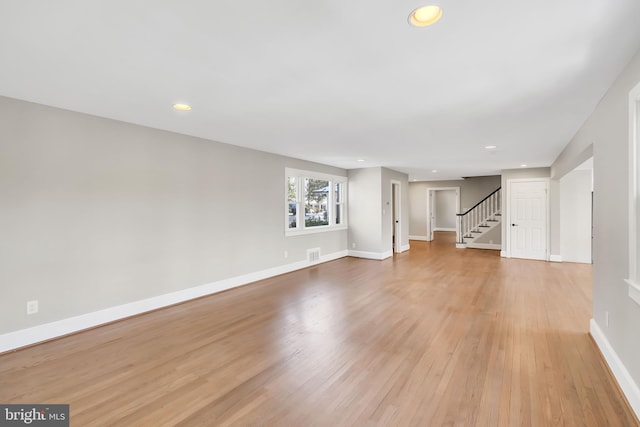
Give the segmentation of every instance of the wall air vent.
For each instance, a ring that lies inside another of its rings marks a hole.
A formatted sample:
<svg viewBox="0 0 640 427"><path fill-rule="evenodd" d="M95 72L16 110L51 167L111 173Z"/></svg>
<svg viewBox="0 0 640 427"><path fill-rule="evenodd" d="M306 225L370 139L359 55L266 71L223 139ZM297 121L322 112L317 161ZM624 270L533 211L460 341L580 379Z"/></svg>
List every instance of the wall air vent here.
<svg viewBox="0 0 640 427"><path fill-rule="evenodd" d="M312 249L307 249L307 258L308 262L312 263L316 263L320 261L320 248L310 248Z"/></svg>

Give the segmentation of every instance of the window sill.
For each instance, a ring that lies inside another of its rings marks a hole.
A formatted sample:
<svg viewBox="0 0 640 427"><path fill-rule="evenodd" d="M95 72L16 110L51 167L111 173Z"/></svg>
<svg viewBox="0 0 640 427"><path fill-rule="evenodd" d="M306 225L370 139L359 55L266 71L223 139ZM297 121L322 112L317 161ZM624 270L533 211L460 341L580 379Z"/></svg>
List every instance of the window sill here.
<svg viewBox="0 0 640 427"><path fill-rule="evenodd" d="M628 285L628 294L630 298L640 305L640 285L630 279L625 279L625 281Z"/></svg>
<svg viewBox="0 0 640 427"><path fill-rule="evenodd" d="M286 237L302 235L313 234L343 230L347 230L349 226L343 225L345 226L331 226L333 227L325 226L321 226L314 228L310 228L302 230L285 230L285 235Z"/></svg>

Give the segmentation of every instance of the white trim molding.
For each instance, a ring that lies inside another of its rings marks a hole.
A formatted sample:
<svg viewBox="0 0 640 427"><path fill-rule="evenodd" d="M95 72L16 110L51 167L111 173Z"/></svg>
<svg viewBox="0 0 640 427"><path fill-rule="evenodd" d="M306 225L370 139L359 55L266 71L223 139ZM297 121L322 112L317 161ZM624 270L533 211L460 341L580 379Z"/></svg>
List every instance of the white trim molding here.
<svg viewBox="0 0 640 427"><path fill-rule="evenodd" d="M409 235L409 240L424 241L428 241L427 236L421 236L413 235Z"/></svg>
<svg viewBox="0 0 640 427"><path fill-rule="evenodd" d="M501 244L480 243L467 243L466 246L467 248L478 249L497 250L501 250Z"/></svg>
<svg viewBox="0 0 640 427"><path fill-rule="evenodd" d="M435 232L439 231L448 232L457 232L457 228L436 227L434 227L433 231Z"/></svg>
<svg viewBox="0 0 640 427"><path fill-rule="evenodd" d="M627 282L628 288L628 294L630 298L640 305L640 284L639 284L628 279L625 279L626 284Z"/></svg>
<svg viewBox="0 0 640 427"><path fill-rule="evenodd" d="M426 199L427 204L426 219L427 241L433 241L433 231L446 231L444 230L435 230L435 224L432 224L432 214L435 209L435 204L433 199L435 191L456 191L456 213L460 213L461 200L460 195L460 186L456 187L439 187L427 188ZM460 241L457 228L452 229L452 231L456 231L456 242Z"/></svg>
<svg viewBox="0 0 640 427"><path fill-rule="evenodd" d="M395 180L390 180L390 190L392 215L390 215L391 223L392 236L390 243L390 249L394 252L394 244L393 240L395 237L395 252L399 253L403 252L403 246L401 245L402 235L402 230L404 226L402 218L402 185L401 181Z"/></svg>
<svg viewBox="0 0 640 427"><path fill-rule="evenodd" d="M348 250L348 256L368 259L379 260L383 260L393 256L393 252L391 250L383 252L376 252L362 251Z"/></svg>
<svg viewBox="0 0 640 427"><path fill-rule="evenodd" d="M285 236L289 237L317 233L329 232L337 230L346 230L348 226L348 208L346 202L348 177L302 170L285 167L285 176L284 189L285 203L283 207ZM305 217L307 197L304 183L306 179L320 180L327 183L326 208L325 212L327 224L323 225L307 226ZM295 180L295 191L290 192L290 179ZM293 204L295 207L295 216L291 214ZM341 219L340 223L336 223L337 216ZM295 223L295 228L290 226ZM336 191L336 185L340 190ZM340 215L336 216L339 211Z"/></svg>
<svg viewBox="0 0 640 427"><path fill-rule="evenodd" d="M600 328L597 324L594 319L590 319L590 333L608 365L633 411L638 418L640 418L640 389L626 368L617 354Z"/></svg>
<svg viewBox="0 0 640 427"><path fill-rule="evenodd" d="M629 220L628 225L629 245L628 249L629 255L629 266L628 279L625 280L628 285L628 294L631 299L640 305L640 290L638 272L638 243L640 240L639 231L637 226L638 216L637 200L640 198L640 185L639 181L640 175L639 167L640 163L640 82L629 92L629 186L628 202Z"/></svg>
<svg viewBox="0 0 640 427"><path fill-rule="evenodd" d="M399 251L400 253L405 252L409 250L410 250L410 244L406 244L408 245L402 245L399 247Z"/></svg>
<svg viewBox="0 0 640 427"><path fill-rule="evenodd" d="M551 262L562 262L562 259L561 255L552 255L554 254L550 255L549 260Z"/></svg>
<svg viewBox="0 0 640 427"><path fill-rule="evenodd" d="M166 307L223 291L318 264L318 262L310 263L305 260L214 282L125 304L48 323L0 335L0 353L2 353L53 339L150 311ZM348 252L344 250L319 257L321 262L326 262L348 256Z"/></svg>
<svg viewBox="0 0 640 427"><path fill-rule="evenodd" d="M506 182L506 190L505 197L503 197L503 215L505 214L506 219L504 231L506 231L503 241L505 244L505 257L510 258L512 257L511 239L511 227L508 225L512 223L511 217L512 213L511 210L512 184L516 183L533 182L541 182L545 183L545 202L546 206L545 231L546 245L545 252L545 256L542 260L550 261L549 257L551 240L550 228L550 198L549 194L550 186L550 177L533 177L531 178L520 178L508 179ZM530 258L534 260L538 258Z"/></svg>

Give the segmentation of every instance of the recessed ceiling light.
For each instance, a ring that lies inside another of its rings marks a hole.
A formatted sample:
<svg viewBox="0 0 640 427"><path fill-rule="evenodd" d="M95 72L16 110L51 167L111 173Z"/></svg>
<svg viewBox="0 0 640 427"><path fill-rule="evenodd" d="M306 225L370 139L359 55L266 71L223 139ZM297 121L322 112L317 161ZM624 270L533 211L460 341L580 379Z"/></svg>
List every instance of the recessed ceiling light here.
<svg viewBox="0 0 640 427"><path fill-rule="evenodd" d="M175 110L184 111L189 111L193 108L191 106L187 104L177 103L172 105Z"/></svg>
<svg viewBox="0 0 640 427"><path fill-rule="evenodd" d="M522 164L519 166L523 168L527 167L527 164Z"/></svg>
<svg viewBox="0 0 640 427"><path fill-rule="evenodd" d="M496 149L498 147L495 145L488 145L484 147L485 149L490 150Z"/></svg>
<svg viewBox="0 0 640 427"><path fill-rule="evenodd" d="M422 27L431 25L437 22L442 16L442 9L438 6L432 5L428 5L416 9L410 14L409 19L410 24L418 27Z"/></svg>
<svg viewBox="0 0 640 427"><path fill-rule="evenodd" d="M357 162L365 162L365 160L363 159L358 159Z"/></svg>
<svg viewBox="0 0 640 427"><path fill-rule="evenodd" d="M437 173L438 171L434 169L435 170L430 171L433 173Z"/></svg>

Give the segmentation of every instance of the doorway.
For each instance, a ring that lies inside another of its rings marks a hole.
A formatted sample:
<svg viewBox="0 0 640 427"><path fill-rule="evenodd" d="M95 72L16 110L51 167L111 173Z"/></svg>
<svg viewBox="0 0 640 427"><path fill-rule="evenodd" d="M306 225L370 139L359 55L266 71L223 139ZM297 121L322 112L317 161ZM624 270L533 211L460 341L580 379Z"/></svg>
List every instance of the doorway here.
<svg viewBox="0 0 640 427"><path fill-rule="evenodd" d="M427 241L434 241L434 232L439 231L447 231L456 232L456 242L458 237L457 218L456 214L460 212L460 187L439 187L427 189Z"/></svg>
<svg viewBox="0 0 640 427"><path fill-rule="evenodd" d="M565 175L559 180L560 194L560 259L564 262L592 263L593 209L593 159L590 158L570 172Z"/></svg>
<svg viewBox="0 0 640 427"><path fill-rule="evenodd" d="M398 181L391 181L391 200L392 216L391 214L392 222L391 226L392 234L392 250L393 254L402 252L401 241L401 183Z"/></svg>
<svg viewBox="0 0 640 427"><path fill-rule="evenodd" d="M543 260L548 260L548 179L527 179L523 180L508 180L507 185L508 198L507 203L507 241L508 245L507 252L508 257Z"/></svg>

